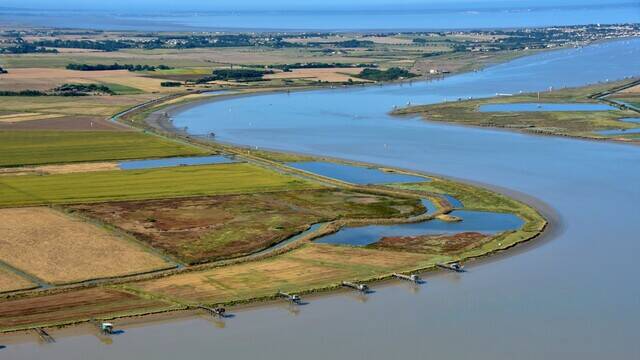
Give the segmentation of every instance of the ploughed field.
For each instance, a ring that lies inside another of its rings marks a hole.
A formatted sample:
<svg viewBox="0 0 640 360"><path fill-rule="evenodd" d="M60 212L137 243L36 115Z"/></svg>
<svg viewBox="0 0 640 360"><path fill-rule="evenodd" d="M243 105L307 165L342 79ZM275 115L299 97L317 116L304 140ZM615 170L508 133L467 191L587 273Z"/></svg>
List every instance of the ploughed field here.
<svg viewBox="0 0 640 360"><path fill-rule="evenodd" d="M278 192L145 201L114 202L69 206L68 210L77 211L126 231L155 247L162 249L187 263L210 261L247 255L266 248L308 228L311 224L343 218L359 219L366 218L395 218L416 215L425 210L418 200L332 189L317 190L285 191Z"/></svg>
<svg viewBox="0 0 640 360"><path fill-rule="evenodd" d="M76 322L87 321L93 318L115 314L121 314L134 313L141 310L148 311L171 309L172 305L161 300L144 298L137 295L111 288L91 288L68 292L55 293L43 296L34 296L4 300L0 309L0 329L15 329L36 324L44 326L72 320Z"/></svg>

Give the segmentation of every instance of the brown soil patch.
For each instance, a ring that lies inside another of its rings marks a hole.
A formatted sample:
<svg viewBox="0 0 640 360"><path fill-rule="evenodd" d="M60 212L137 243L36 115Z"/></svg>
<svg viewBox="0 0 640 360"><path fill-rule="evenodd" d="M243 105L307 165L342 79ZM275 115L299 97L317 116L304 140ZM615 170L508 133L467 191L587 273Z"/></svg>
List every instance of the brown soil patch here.
<svg viewBox="0 0 640 360"><path fill-rule="evenodd" d="M626 89L622 91L621 92L621 93L625 93L640 94L640 85L637 85Z"/></svg>
<svg viewBox="0 0 640 360"><path fill-rule="evenodd" d="M170 266L167 262L159 257L144 250L138 245L118 237L98 227L47 208L19 208L17 209L0 209L0 260L51 283L59 283L72 282L90 279L117 276L149 271Z"/></svg>
<svg viewBox="0 0 640 360"><path fill-rule="evenodd" d="M17 275L6 270L0 268L0 292L3 292L19 290L33 287L36 285L29 281Z"/></svg>
<svg viewBox="0 0 640 360"><path fill-rule="evenodd" d="M191 198L76 205L70 208L118 227L131 233L138 238L166 251L190 263L223 259L245 255L264 249L289 237L315 223L343 217L358 218L368 217L407 216L418 210L413 200L398 199L382 196L342 191L313 190L272 193L264 193Z"/></svg>
<svg viewBox="0 0 640 360"><path fill-rule="evenodd" d="M135 284L135 286L147 291L185 300L197 302L218 303L234 300L274 295L278 289L286 291L298 291L311 288L336 285L345 280L378 276L396 271L403 271L422 265L428 260L424 255L401 252L384 251L319 244L308 244L301 248L274 258L260 261L245 263L158 279Z"/></svg>
<svg viewBox="0 0 640 360"><path fill-rule="evenodd" d="M53 114L56 118L43 119L15 122L8 122L0 121L0 130L58 130L62 131L66 130L73 131L112 131L116 130L123 131L130 131L130 129L118 123L96 117L68 116Z"/></svg>
<svg viewBox="0 0 640 360"><path fill-rule="evenodd" d="M386 237L375 243L368 246L368 248L387 250L416 252L423 253L452 255L462 251L477 247L491 240L495 236L474 232L465 232L451 235L431 235L403 237Z"/></svg>
<svg viewBox="0 0 640 360"><path fill-rule="evenodd" d="M131 294L111 289L99 288L89 289L44 296L11 300L0 301L0 329L31 325L49 324L67 320L87 320L94 317L103 317L136 311L159 309L169 305L157 300L143 299Z"/></svg>

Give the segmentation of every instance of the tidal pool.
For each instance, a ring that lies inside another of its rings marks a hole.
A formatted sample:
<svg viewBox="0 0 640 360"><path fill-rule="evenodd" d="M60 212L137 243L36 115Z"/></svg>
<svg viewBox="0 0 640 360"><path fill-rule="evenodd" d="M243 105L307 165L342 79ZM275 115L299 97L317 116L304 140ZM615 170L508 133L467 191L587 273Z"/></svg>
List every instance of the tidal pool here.
<svg viewBox="0 0 640 360"><path fill-rule="evenodd" d="M512 214L459 210L449 213L464 220L459 222L445 222L437 219L416 223L389 225L375 225L344 228L337 232L315 240L320 243L349 245L356 246L365 246L377 242L383 237L398 236L413 236L424 235L453 234L463 232L478 232L486 234L494 234L506 231L519 229L525 223L517 216Z"/></svg>
<svg viewBox="0 0 640 360"><path fill-rule="evenodd" d="M604 104L596 104L574 103L570 104L562 103L502 103L500 104L489 104L481 105L479 109L480 112L552 112L587 111L602 111L615 110L618 108Z"/></svg>
<svg viewBox="0 0 640 360"><path fill-rule="evenodd" d="M621 118L620 121L632 123L640 123L640 118Z"/></svg>
<svg viewBox="0 0 640 360"><path fill-rule="evenodd" d="M548 52L435 82L277 94L238 98L204 104L181 113L174 121L197 134L215 131L221 141L342 158L418 170L497 186L533 196L554 210L545 212L553 222L545 240L533 240L534 246L515 249L503 256L466 264L472 271L466 274L439 273L428 276L426 284L416 288L403 283L374 285L375 293L365 298L346 293L313 298L296 311L279 304L232 312L236 314L222 326L203 316L134 326L121 325L126 331L107 346L91 333L59 335L55 344L38 344L36 336L27 342L9 343L1 339L0 357L15 360L137 359L146 360L227 358L231 359L417 359L421 358L535 360L546 358L593 360L614 357L640 359L637 325L640 321L640 269L637 265L640 191L640 154L639 146L537 136L395 118L386 115L395 104L437 102L460 97L476 97L579 85L640 74L640 39L632 39L595 44L584 48Z"/></svg>
<svg viewBox="0 0 640 360"><path fill-rule="evenodd" d="M445 198L453 208L463 208L463 204L461 201L454 197L450 195L446 194L443 195Z"/></svg>
<svg viewBox="0 0 640 360"><path fill-rule="evenodd" d="M118 167L123 170L147 169L156 168L167 167L214 164L230 163L237 162L233 158L221 155L214 155L212 156L182 157L176 157L156 159L136 160L131 160L119 162Z"/></svg>
<svg viewBox="0 0 640 360"><path fill-rule="evenodd" d="M616 135L635 134L640 133L640 128L635 128L631 129L622 129L606 130L596 131L597 134L604 135Z"/></svg>
<svg viewBox="0 0 640 360"><path fill-rule="evenodd" d="M384 171L374 168L370 168L345 164L326 162L315 162L289 162L288 165L298 169L356 184L372 184L395 183L410 183L431 181L430 179L423 177Z"/></svg>

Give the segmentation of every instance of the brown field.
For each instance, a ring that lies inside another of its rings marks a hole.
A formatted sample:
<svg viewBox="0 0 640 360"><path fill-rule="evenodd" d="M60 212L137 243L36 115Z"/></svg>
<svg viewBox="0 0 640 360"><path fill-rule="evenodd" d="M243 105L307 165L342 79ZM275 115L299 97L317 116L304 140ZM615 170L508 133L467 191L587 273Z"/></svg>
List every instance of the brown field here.
<svg viewBox="0 0 640 360"><path fill-rule="evenodd" d="M352 76L358 74L363 70L359 68L318 68L316 69L293 69L288 72L278 72L273 74L269 74L264 76L265 79L291 79L300 78L332 82L345 82L350 79L353 81L360 81L369 82Z"/></svg>
<svg viewBox="0 0 640 360"><path fill-rule="evenodd" d="M10 90L15 91L31 89L40 90L48 90L66 83L107 83L123 85L138 89L147 92L175 92L175 89L160 87L162 80L145 77L137 73L124 70L92 71L79 71L63 69L49 68L12 68L8 74L2 74L0 77L0 90Z"/></svg>
<svg viewBox="0 0 640 360"><path fill-rule="evenodd" d="M384 237L379 241L368 246L368 248L384 250L404 251L434 254L442 254L453 255L462 251L477 247L491 240L493 236L475 232L465 232L451 235L430 235L402 237Z"/></svg>
<svg viewBox="0 0 640 360"><path fill-rule="evenodd" d="M421 211L415 199L395 199L390 197L335 190L309 190L191 198L117 202L69 206L69 209L82 211L86 215L93 217L122 229L155 247L160 248L188 263L225 259L250 254L268 247L304 230L313 223L328 221L343 217L352 218L366 218L399 217L413 215Z"/></svg>
<svg viewBox="0 0 640 360"><path fill-rule="evenodd" d="M154 270L171 266L166 261L131 242L120 238L98 227L70 217L57 211L47 208L15 208L13 209L0 209L0 259L8 264L51 283L66 283L91 279L124 275Z"/></svg>
<svg viewBox="0 0 640 360"><path fill-rule="evenodd" d="M298 249L282 255L264 260L233 265L137 283L133 285L142 290L192 302L218 303L274 295L278 289L285 291L293 291L337 285L340 281L361 278L375 277L397 271L407 270L428 264L431 260L424 255L401 252L383 251L351 247L320 244L309 244Z"/></svg>
<svg viewBox="0 0 640 360"><path fill-rule="evenodd" d="M32 282L7 270L0 268L0 293L3 292L14 291L23 289L27 289L36 286Z"/></svg>
<svg viewBox="0 0 640 360"><path fill-rule="evenodd" d="M32 175L36 174L40 175L61 174L84 172L102 171L119 170L118 163L114 162L91 162L89 163L78 163L55 165L29 166L19 167L0 168L0 176L7 175Z"/></svg>
<svg viewBox="0 0 640 360"><path fill-rule="evenodd" d="M133 130L121 124L97 117L73 116L68 116L60 114L49 114L50 118L46 119L34 120L15 122L6 122L0 121L0 130L31 130L84 131L130 131Z"/></svg>
<svg viewBox="0 0 640 360"><path fill-rule="evenodd" d="M636 94L640 94L640 85L636 85L636 86L631 87L624 90L619 93L627 93Z"/></svg>
<svg viewBox="0 0 640 360"><path fill-rule="evenodd" d="M72 320L88 320L95 317L104 317L127 314L137 311L147 311L169 307L167 303L156 300L143 299L135 295L113 289L99 288L89 289L43 296L37 297L0 301L0 331L25 326L43 325Z"/></svg>

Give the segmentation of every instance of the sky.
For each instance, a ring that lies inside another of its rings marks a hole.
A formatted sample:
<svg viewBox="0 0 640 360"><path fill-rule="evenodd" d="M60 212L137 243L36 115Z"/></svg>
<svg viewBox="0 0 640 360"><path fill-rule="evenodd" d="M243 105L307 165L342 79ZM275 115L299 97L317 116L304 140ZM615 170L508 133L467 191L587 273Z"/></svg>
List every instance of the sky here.
<svg viewBox="0 0 640 360"><path fill-rule="evenodd" d="M0 0L0 7L45 10L95 10L118 11L172 11L176 10L187 11L271 10L310 10L317 9L344 10L418 8L459 7L468 8L497 7L523 7L589 5L601 5L617 3L632 3L640 0L509 0L366 0L111 0L105 1L81 0Z"/></svg>

